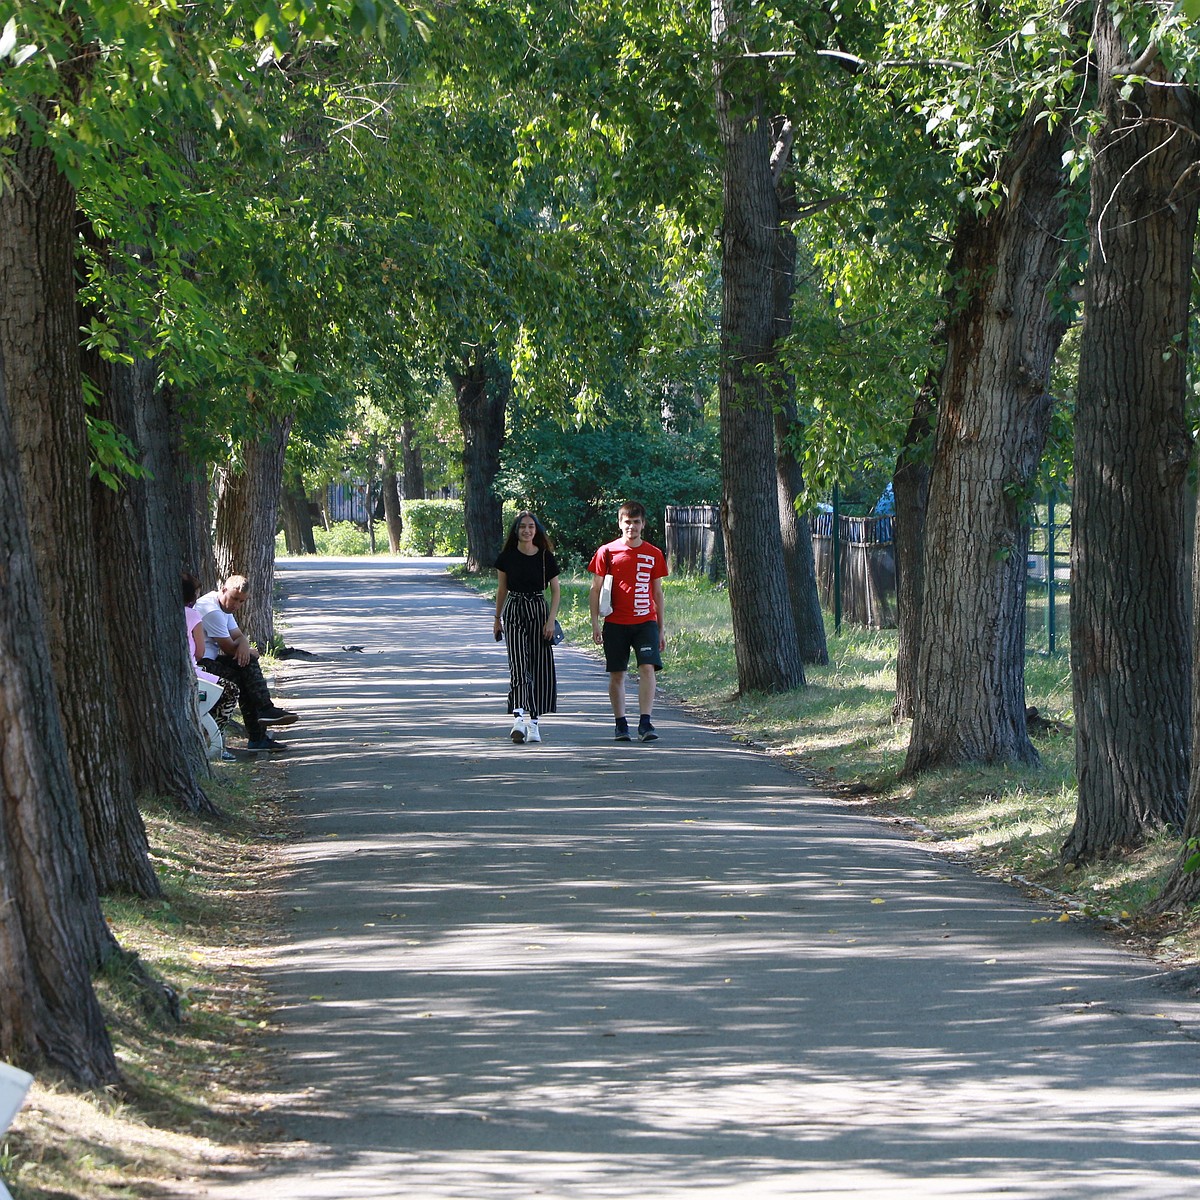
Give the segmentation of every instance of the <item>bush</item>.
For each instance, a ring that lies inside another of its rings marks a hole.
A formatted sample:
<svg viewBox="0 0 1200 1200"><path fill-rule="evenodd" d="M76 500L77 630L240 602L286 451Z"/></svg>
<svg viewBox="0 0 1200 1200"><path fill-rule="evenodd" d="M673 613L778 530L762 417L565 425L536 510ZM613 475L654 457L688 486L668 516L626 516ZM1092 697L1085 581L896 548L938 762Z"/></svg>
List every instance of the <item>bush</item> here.
<svg viewBox="0 0 1200 1200"><path fill-rule="evenodd" d="M314 529L314 541L318 555L347 556L369 555L370 545L367 533L351 521L334 522L328 530L320 528Z"/></svg>
<svg viewBox="0 0 1200 1200"><path fill-rule="evenodd" d="M462 500L404 500L401 505L403 526L399 552L405 556L463 556L467 549Z"/></svg>
<svg viewBox="0 0 1200 1200"><path fill-rule="evenodd" d="M503 466L497 487L537 513L548 527L560 553L560 561L578 558L586 563L597 546L618 537L617 508L624 499L640 500L647 509L646 539L662 547L664 539L664 510L667 505L712 502L720 495L718 452L712 429L680 434L649 425L645 427L613 425L600 429L588 427L564 431L548 423L525 426L508 439L502 455Z"/></svg>

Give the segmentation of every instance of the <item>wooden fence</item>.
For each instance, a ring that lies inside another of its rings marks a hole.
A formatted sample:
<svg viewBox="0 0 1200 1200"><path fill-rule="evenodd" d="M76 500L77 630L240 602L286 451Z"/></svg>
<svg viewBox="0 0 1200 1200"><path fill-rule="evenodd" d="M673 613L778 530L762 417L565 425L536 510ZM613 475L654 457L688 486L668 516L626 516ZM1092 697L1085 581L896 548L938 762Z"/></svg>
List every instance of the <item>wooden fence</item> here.
<svg viewBox="0 0 1200 1200"><path fill-rule="evenodd" d="M838 533L842 611L842 620L873 628L892 628L896 626L896 572L892 516L860 517L839 516ZM832 611L834 594L833 550L833 512L823 512L812 515L811 524L819 592L824 606Z"/></svg>
<svg viewBox="0 0 1200 1200"><path fill-rule="evenodd" d="M714 582L725 575L725 555L718 508L714 505L694 505L690 506L668 506L665 510L665 553L672 575L705 575Z"/></svg>

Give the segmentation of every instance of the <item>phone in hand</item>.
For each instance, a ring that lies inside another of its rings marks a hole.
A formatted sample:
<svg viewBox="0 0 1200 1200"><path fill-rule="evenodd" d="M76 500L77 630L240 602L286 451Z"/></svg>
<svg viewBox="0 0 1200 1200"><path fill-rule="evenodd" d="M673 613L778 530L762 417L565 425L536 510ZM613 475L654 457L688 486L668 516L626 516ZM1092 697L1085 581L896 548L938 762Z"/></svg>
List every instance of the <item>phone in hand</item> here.
<svg viewBox="0 0 1200 1200"><path fill-rule="evenodd" d="M495 641L498 642L502 640L502 630L497 629L495 633Z"/></svg>

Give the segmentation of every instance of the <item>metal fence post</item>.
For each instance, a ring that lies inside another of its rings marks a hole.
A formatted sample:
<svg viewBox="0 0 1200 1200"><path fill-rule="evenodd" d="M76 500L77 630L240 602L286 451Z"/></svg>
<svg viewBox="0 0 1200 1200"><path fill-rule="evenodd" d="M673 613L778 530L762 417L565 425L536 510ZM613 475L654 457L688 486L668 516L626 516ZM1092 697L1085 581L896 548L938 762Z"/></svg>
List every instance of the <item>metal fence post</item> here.
<svg viewBox="0 0 1200 1200"><path fill-rule="evenodd" d="M1055 624L1056 594L1055 510L1053 495L1048 497L1047 544L1046 554L1047 564L1047 616L1048 654L1052 656L1056 653L1056 631Z"/></svg>
<svg viewBox="0 0 1200 1200"><path fill-rule="evenodd" d="M842 613L841 571L840 550L840 495L839 488L836 483L833 488L832 502L833 506L831 540L833 579L835 633L840 634Z"/></svg>

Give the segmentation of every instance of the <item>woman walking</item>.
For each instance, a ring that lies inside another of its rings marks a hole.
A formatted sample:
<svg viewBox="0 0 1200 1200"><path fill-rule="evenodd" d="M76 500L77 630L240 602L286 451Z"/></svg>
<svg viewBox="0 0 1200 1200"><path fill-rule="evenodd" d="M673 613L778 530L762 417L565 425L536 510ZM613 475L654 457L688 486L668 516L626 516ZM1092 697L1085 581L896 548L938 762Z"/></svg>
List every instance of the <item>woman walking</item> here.
<svg viewBox="0 0 1200 1200"><path fill-rule="evenodd" d="M552 642L560 600L559 569L548 534L533 513L526 511L517 516L494 566L498 575L494 632L496 639L505 638L510 672L509 709L513 716L511 739L516 743L541 742L539 716L556 711L557 689ZM545 591L550 588L550 602L547 607Z"/></svg>

